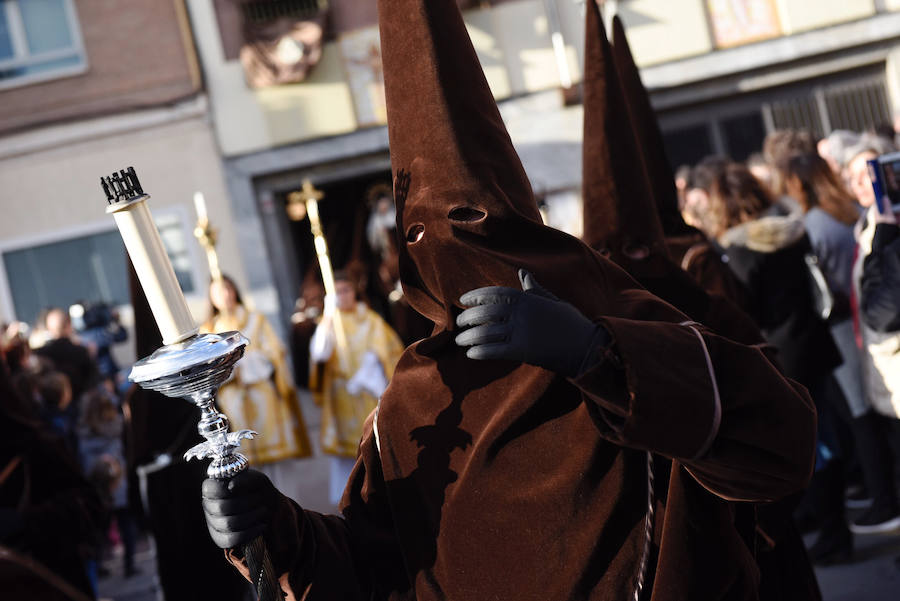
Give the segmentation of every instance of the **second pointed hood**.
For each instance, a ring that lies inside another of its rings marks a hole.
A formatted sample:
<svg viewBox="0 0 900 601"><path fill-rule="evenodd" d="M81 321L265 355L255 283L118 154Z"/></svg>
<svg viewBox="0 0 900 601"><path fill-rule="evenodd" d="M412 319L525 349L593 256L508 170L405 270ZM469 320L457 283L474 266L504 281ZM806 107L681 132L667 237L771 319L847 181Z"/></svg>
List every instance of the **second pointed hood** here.
<svg viewBox="0 0 900 601"><path fill-rule="evenodd" d="M584 74L583 196L584 240L595 249L608 251L617 263L620 255L641 252L642 247L655 254L666 255L663 234L647 179L636 137L630 123L627 107L596 0L588 0L586 4L585 65Z"/></svg>
<svg viewBox="0 0 900 601"><path fill-rule="evenodd" d="M613 39L612 50L614 62L619 75L629 116L639 145L640 153L646 169L649 184L665 236L679 235L693 231L684 221L679 211L678 195L674 179L674 173L665 150L662 133L655 113L630 49L622 22L616 15L613 19Z"/></svg>
<svg viewBox="0 0 900 601"><path fill-rule="evenodd" d="M142 287L129 257L127 259L129 288L133 314L135 349L136 354L139 359L147 357L163 345L160 331Z"/></svg>

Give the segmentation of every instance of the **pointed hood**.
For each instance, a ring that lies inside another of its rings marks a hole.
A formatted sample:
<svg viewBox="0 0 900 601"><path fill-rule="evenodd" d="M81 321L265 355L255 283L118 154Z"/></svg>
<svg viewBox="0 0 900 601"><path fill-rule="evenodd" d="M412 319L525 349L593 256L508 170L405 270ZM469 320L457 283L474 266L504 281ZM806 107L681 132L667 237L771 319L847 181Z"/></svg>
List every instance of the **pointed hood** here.
<svg viewBox="0 0 900 601"><path fill-rule="evenodd" d="M639 150L647 172L649 184L665 235L670 236L682 235L694 231L684 222L679 210L678 196L674 180L674 173L666 153L659 124L630 49L621 20L616 15L613 19L613 59L620 78L629 115L638 143Z"/></svg>
<svg viewBox="0 0 900 601"><path fill-rule="evenodd" d="M129 409L126 420L127 435L129 440L129 451L138 465L152 461L159 453L181 454L201 439L192 424L196 424L199 417L199 411L196 406L182 399L168 397L158 392L144 389L133 383L125 399ZM129 257L125 257L128 265L130 295L134 318L134 335L136 356L140 359L148 356L162 346L162 337L142 287Z"/></svg>
<svg viewBox="0 0 900 601"><path fill-rule="evenodd" d="M634 281L575 237L543 225L529 182L507 133L454 0L379 0L379 15L398 234L401 285L413 308L436 323L434 334L455 329L455 318L462 309L458 298L471 289L487 286L520 287L518 268L528 269L546 289L572 304L593 320L647 300L648 311L666 313L672 309L636 288Z"/></svg>
<svg viewBox="0 0 900 601"><path fill-rule="evenodd" d="M417 310L441 326L452 322L452 307L463 293L483 283L517 285L516 270L489 257L526 245L514 223L527 229L541 227L541 219L529 182L504 125L455 1L449 0L379 0L379 17L392 167L397 214L401 278L406 295Z"/></svg>
<svg viewBox="0 0 900 601"><path fill-rule="evenodd" d="M127 260L129 275L129 288L133 314L135 345L136 357L140 359L148 356L163 345L160 331L129 256Z"/></svg>
<svg viewBox="0 0 900 601"><path fill-rule="evenodd" d="M655 208L635 136L629 121L628 112L597 3L593 0L587 0L586 9L584 92L583 176L583 195L584 241L595 249L608 251L613 260L620 264L621 255L635 252L644 247L655 254L666 255L662 230Z"/></svg>

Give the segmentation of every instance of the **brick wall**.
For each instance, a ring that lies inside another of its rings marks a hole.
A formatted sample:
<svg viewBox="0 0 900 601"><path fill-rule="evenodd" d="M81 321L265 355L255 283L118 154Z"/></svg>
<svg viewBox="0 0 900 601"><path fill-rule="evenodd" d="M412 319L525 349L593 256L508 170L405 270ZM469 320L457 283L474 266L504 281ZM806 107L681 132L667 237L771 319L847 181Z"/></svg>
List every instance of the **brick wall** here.
<svg viewBox="0 0 900 601"><path fill-rule="evenodd" d="M171 103L197 93L199 81L193 66L193 48L187 49L181 28L182 0L74 0L86 53L88 70L80 75L0 91L0 135L54 122L67 121Z"/></svg>

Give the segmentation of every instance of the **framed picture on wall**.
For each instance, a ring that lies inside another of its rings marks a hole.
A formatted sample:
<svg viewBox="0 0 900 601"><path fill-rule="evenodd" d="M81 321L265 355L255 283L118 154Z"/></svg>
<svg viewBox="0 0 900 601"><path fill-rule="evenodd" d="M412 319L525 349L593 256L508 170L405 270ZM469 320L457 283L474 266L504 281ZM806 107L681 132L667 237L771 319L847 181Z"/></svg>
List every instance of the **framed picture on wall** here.
<svg viewBox="0 0 900 601"><path fill-rule="evenodd" d="M782 31L775 0L707 0L707 6L716 47L721 48L733 47L779 36Z"/></svg>
<svg viewBox="0 0 900 601"><path fill-rule="evenodd" d="M384 81L381 56L379 31L376 25L340 35L339 42L344 69L347 75L359 127L382 125L387 122L384 89Z"/></svg>

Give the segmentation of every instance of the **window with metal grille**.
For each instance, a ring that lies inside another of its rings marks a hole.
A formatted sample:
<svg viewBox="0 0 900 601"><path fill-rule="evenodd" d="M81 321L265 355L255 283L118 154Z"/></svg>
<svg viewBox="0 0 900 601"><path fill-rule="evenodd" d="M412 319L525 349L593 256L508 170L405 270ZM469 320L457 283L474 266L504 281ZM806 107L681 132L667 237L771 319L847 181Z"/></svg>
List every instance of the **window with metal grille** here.
<svg viewBox="0 0 900 601"><path fill-rule="evenodd" d="M744 161L752 154L760 151L766 134L764 122L760 112L756 111L746 114L742 114L726 118L719 121L719 126L724 143L731 158L738 161Z"/></svg>
<svg viewBox="0 0 900 601"><path fill-rule="evenodd" d="M125 252L120 235L113 230L18 248L0 251L16 315L21 321L32 322L42 308L49 306L66 306L79 301L93 302L102 301L112 305L120 305L128 302L129 298ZM181 287L186 292L193 292L195 288L186 227L178 214L163 214L154 216L162 241Z"/></svg>
<svg viewBox="0 0 900 601"><path fill-rule="evenodd" d="M818 139L839 128L861 132L892 122L883 64L877 64L863 69L772 88L668 113L661 118L667 150L674 165L696 162L696 157L711 153L727 155L737 160L744 160L751 154L760 150L766 133L779 129L807 130Z"/></svg>
<svg viewBox="0 0 900 601"><path fill-rule="evenodd" d="M245 2L241 6L245 22L257 24L264 23L284 17L299 19L311 18L328 8L328 0L268 0L264 1L257 1Z"/></svg>
<svg viewBox="0 0 900 601"><path fill-rule="evenodd" d="M867 80L862 80L844 85L834 85L824 90L824 97L830 129L846 129L856 131L864 131L891 121L891 114L883 76Z"/></svg>
<svg viewBox="0 0 900 601"><path fill-rule="evenodd" d="M673 168L683 164L694 165L706 156L714 153L714 147L710 132L709 126L705 124L700 124L664 132L664 146Z"/></svg>
<svg viewBox="0 0 900 601"><path fill-rule="evenodd" d="M807 87L806 93L789 99L770 102L774 128L779 129L808 129L818 138L838 129L845 129L855 131L864 131L891 121L891 113L887 96L884 75L876 75Z"/></svg>
<svg viewBox="0 0 900 601"><path fill-rule="evenodd" d="M815 98L801 96L771 103L771 112L775 129L793 129L810 131L816 138L824 136L822 117Z"/></svg>

